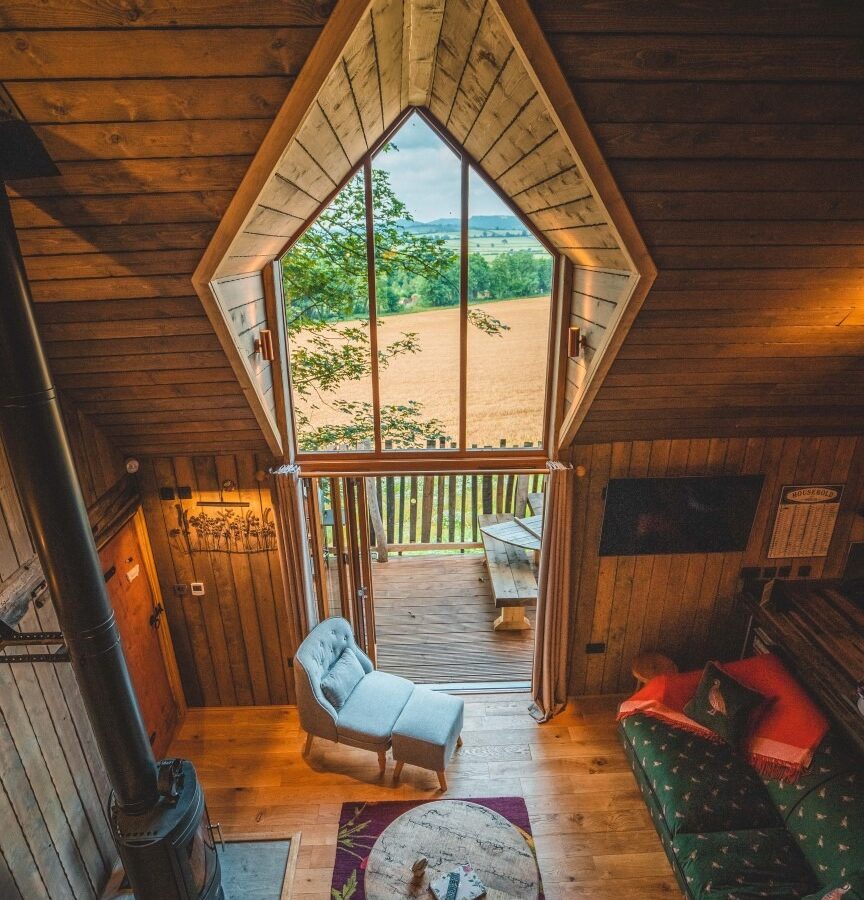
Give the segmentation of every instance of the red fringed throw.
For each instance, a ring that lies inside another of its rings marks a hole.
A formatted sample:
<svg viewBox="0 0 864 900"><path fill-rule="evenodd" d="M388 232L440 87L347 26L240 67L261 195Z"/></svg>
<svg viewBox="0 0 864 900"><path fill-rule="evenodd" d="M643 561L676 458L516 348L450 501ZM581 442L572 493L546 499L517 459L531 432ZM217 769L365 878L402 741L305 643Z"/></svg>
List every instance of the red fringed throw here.
<svg viewBox="0 0 864 900"><path fill-rule="evenodd" d="M811 762L813 753L827 732L830 723L775 655L765 654L719 666L728 674L746 686L765 695L770 700L759 712L741 748L751 765L766 777L795 781ZM702 675L702 670L658 677L649 682L620 706L618 720L638 712L652 716L711 740L721 740L715 733L684 715L683 708L695 694Z"/></svg>

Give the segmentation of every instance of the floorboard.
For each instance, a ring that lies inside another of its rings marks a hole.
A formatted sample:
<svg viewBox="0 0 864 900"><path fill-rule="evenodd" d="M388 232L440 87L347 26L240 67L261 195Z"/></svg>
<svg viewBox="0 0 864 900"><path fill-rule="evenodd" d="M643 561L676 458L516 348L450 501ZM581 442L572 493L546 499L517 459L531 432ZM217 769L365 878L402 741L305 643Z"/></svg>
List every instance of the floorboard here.
<svg viewBox="0 0 864 900"><path fill-rule="evenodd" d="M551 722L538 726L528 714L528 694L466 694L464 744L447 767L448 793L439 792L435 774L406 765L399 787L392 785L393 762L389 758L386 777L380 780L375 754L316 740L309 757L302 757L303 736L293 707L206 708L190 710L170 753L193 760L205 788L211 819L220 822L227 838L233 833L303 833L293 900L325 900L329 894L340 808L343 802L428 799L443 797L524 796L528 807L547 900L599 899L667 900L681 896L615 733L616 697L581 698Z"/></svg>
<svg viewBox="0 0 864 900"><path fill-rule="evenodd" d="M415 556L391 556L387 563L373 563L373 581L376 616L378 665L381 669L421 683L459 683L509 681L530 681L533 657L534 631L514 632L494 632L493 622L501 612L494 607L483 553L464 553ZM535 610L531 607L526 613L533 626Z"/></svg>

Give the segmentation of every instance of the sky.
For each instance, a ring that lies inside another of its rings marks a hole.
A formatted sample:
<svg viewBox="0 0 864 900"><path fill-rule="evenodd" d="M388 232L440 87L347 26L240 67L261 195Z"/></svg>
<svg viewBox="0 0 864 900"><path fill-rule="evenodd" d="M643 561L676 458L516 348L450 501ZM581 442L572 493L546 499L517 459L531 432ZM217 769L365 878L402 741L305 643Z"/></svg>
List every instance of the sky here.
<svg viewBox="0 0 864 900"><path fill-rule="evenodd" d="M386 170L390 175L391 184L400 199L406 203L415 219L420 222L443 218L458 218L460 214L460 165L457 157L419 116L414 113L392 140L399 150L379 154L374 161L374 167ZM512 215L511 211L490 189L481 178L472 173L469 179L469 215Z"/></svg>

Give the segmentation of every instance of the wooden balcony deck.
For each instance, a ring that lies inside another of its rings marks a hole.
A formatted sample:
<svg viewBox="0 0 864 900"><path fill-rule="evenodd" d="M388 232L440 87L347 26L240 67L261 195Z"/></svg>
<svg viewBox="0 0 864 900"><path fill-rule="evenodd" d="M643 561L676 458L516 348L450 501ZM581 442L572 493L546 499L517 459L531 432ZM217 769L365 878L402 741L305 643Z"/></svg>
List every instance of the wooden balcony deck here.
<svg viewBox="0 0 864 900"><path fill-rule="evenodd" d="M386 564L372 563L376 615L378 664L381 669L421 683L466 683L531 680L534 632L494 632L492 626L500 611L494 607L482 552L460 554L446 554L400 557L394 554ZM525 611L533 626L535 612L533 608Z"/></svg>

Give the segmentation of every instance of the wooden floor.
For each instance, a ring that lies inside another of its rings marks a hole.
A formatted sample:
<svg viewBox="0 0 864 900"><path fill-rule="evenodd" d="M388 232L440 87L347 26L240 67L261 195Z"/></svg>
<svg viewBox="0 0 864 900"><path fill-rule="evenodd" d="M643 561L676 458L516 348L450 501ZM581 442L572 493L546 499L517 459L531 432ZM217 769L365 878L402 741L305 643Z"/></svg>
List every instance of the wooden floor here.
<svg viewBox="0 0 864 900"><path fill-rule="evenodd" d="M613 729L617 698L583 698L549 724L537 725L527 712L528 699L526 694L468 694L466 700L464 744L447 767L448 793L438 791L435 773L406 766L400 786L392 786L393 761L389 759L385 780L379 779L375 754L317 740L308 759L302 756L303 739L294 707L211 708L190 710L171 752L194 761L204 786L212 820L220 822L225 833L302 834L294 900L326 900L329 896L339 814L343 802L503 796L525 796L548 900L666 900L681 896Z"/></svg>
<svg viewBox="0 0 864 900"><path fill-rule="evenodd" d="M534 632L493 632L493 622L501 612L494 607L482 551L462 554L390 557L388 563L372 563L376 618L378 667L420 683L457 683L511 681L530 681L533 655ZM532 607L525 612L533 625L535 611Z"/></svg>

